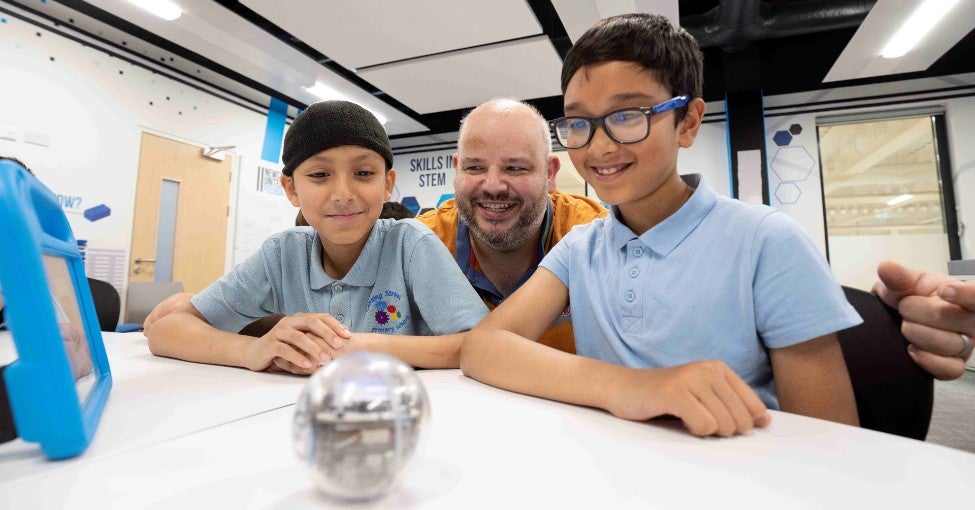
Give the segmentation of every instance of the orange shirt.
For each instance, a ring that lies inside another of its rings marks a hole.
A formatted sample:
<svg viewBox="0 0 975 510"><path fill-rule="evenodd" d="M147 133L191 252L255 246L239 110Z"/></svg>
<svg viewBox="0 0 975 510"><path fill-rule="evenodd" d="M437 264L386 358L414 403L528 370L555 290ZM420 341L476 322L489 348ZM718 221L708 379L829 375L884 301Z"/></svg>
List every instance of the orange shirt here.
<svg viewBox="0 0 975 510"><path fill-rule="evenodd" d="M430 228L445 244L468 279L491 310L505 299L481 271L470 245L470 235L466 225L460 219L454 199L445 202L439 207L416 218ZM544 256L573 226L587 223L597 218L606 216L608 211L596 201L586 197L556 191L550 195L550 201L543 227L544 234L540 239L535 261L517 285L515 289L531 276ZM569 307L540 337L539 342L566 352L575 353L575 347Z"/></svg>

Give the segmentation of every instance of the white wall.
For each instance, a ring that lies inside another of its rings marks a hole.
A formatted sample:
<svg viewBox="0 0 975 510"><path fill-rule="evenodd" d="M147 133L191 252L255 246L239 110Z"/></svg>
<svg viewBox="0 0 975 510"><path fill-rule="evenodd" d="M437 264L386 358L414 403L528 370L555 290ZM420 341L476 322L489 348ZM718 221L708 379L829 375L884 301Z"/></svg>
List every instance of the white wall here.
<svg viewBox="0 0 975 510"><path fill-rule="evenodd" d="M256 161L260 155L267 116L132 64L93 47L63 37L54 32L10 16L0 27L0 125L15 131L15 140L0 139L0 154L19 158L34 170L40 180L63 199L64 209L77 239L88 239L89 254L102 250L119 254L116 258L127 265L131 238L141 132L148 131L198 145L237 146L230 154ZM101 203L111 208L110 216L89 222L83 215L84 210ZM28 143L27 138L39 136L48 140L46 146ZM121 282L113 281L119 289L125 286L124 267ZM243 210L237 219L247 218L250 210ZM228 244L228 262L232 250Z"/></svg>
<svg viewBox="0 0 975 510"><path fill-rule="evenodd" d="M697 173L701 174L707 184L717 193L724 196L731 196L731 172L728 157L727 132L727 124L723 119L718 122L710 122L703 124L693 145L689 148L679 151L678 168L680 174ZM712 103L708 103L707 111L712 111Z"/></svg>

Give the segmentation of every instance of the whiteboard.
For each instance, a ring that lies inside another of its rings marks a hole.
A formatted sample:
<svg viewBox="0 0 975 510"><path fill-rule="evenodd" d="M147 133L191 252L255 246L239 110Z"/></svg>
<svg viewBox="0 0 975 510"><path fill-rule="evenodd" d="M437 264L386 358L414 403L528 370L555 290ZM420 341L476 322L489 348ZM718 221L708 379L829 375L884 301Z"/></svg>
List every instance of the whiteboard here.
<svg viewBox="0 0 975 510"><path fill-rule="evenodd" d="M289 202L280 183L281 169L284 165L242 156L238 181L233 258L233 266L236 266L258 250L266 239L272 235L294 226L298 209Z"/></svg>

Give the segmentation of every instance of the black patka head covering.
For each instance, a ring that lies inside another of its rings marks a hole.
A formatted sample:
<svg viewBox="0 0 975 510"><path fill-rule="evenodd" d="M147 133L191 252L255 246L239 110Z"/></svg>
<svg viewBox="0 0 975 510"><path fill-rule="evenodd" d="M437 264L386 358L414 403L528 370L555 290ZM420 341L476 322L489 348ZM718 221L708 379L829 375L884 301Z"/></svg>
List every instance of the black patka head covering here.
<svg viewBox="0 0 975 510"><path fill-rule="evenodd" d="M332 100L315 103L303 111L295 120L286 133L283 150L284 175L291 176L296 167L309 158L320 152L336 147L350 145L363 147L375 151L385 160L387 170L392 167L393 159L388 136L382 125L372 113L355 103L339 100Z"/></svg>

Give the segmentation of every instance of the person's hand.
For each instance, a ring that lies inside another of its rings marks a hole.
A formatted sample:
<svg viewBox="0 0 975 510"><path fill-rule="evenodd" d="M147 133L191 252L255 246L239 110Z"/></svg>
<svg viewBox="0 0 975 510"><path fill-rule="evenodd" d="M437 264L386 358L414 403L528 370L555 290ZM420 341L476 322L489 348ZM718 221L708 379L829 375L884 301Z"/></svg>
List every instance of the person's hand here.
<svg viewBox="0 0 975 510"><path fill-rule="evenodd" d="M903 317L902 332L910 343L908 350L910 356L918 365L938 379L947 380L959 378L964 372L966 360L972 355L973 345L966 345L962 335L970 339L975 337L975 282L963 282L951 279L948 275L915 270L890 261L879 263L878 272L879 280L873 290L887 305L897 309Z"/></svg>
<svg viewBox="0 0 975 510"><path fill-rule="evenodd" d="M250 343L245 354L245 366L252 371L265 371L273 368L301 375L307 375L336 356L351 334L345 326L331 315L323 313L301 313L283 318L266 334Z"/></svg>
<svg viewBox="0 0 975 510"><path fill-rule="evenodd" d="M78 325L67 323L62 323L59 327L67 356L72 372L73 379L77 380L89 374L93 371L93 366L92 362L83 330Z"/></svg>
<svg viewBox="0 0 975 510"><path fill-rule="evenodd" d="M171 313L190 301L194 294L190 293L178 293L170 296L157 305L146 318L143 324L143 330L148 330L153 323Z"/></svg>
<svg viewBox="0 0 975 510"><path fill-rule="evenodd" d="M351 352L371 350L369 340L367 340L375 337L366 333L354 333L349 337L344 339L342 347L337 349L333 349L330 355L330 361L340 356ZM310 375L323 365L327 363L316 364L314 367L302 367L282 357L275 357L268 369L270 372L287 372L298 375Z"/></svg>
<svg viewBox="0 0 975 510"><path fill-rule="evenodd" d="M755 427L765 427L772 421L762 401L740 377L724 363L719 361L700 361L673 367L658 369L634 369L622 383L622 387L616 393L616 402L608 408L612 414L625 419L636 420L645 420L664 415L672 415L681 419L688 430L696 436L706 436L717 435L723 437L746 433Z"/></svg>

